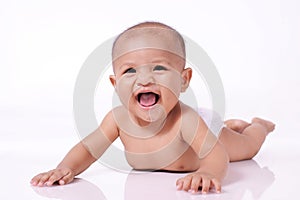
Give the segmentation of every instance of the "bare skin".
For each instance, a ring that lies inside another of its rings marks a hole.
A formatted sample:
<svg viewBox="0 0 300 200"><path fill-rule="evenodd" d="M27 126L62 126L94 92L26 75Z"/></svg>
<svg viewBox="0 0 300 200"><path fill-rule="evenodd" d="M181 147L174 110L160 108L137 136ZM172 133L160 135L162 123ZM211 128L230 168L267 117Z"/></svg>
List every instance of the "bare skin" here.
<svg viewBox="0 0 300 200"><path fill-rule="evenodd" d="M238 161L236 156L240 157L241 151L248 155L249 153L249 157L240 158L241 160L250 159L257 153L267 134L274 130L274 124L266 120L254 118L251 124L247 124L247 128L252 126L258 130L259 130L259 134L263 134L263 137L256 137L256 133L250 136L242 135L249 132L239 133L227 127L223 129L220 138L220 144L218 143L212 150L209 155L199 161L194 152L189 149L184 155L170 165L160 169L163 169L173 171L196 171L189 175L180 179L176 182L177 188L181 190L196 192L199 186L202 186L202 192L207 193L210 188L215 187L217 191L221 192L221 184L220 180L225 174L224 172L220 172L220 177L216 177L207 172L203 173L204 167L207 161L209 168L211 168L210 162L216 162L216 158L220 158L220 152L224 152L224 146L230 161ZM37 186L51 186L56 182L61 185L69 183L79 174L91 165L96 159L90 152L82 142L80 142L69 152L61 163L57 167L57 168L48 172L42 173L36 176L32 179L31 184ZM133 144L141 142L132 137L128 138L128 134L120 133L120 137L125 141L125 146L135 146L136 150L130 149L131 152L135 151L140 153L141 149ZM156 140L162 136L158 137L154 137L146 141L143 140L144 143L155 144ZM251 144L252 141L258 141L257 145L253 146L249 145L249 149L245 150L245 144ZM231 153L229 148L225 148L233 145L239 150L237 154L233 149ZM148 168L144 166L138 166L134 168L141 169ZM247 143L238 143L237 140L243 140ZM221 158L225 159L226 164L226 156L222 155ZM136 161L130 161L133 166ZM238 128L245 130L244 126ZM97 129L95 133L100 134ZM109 145L108 140L105 145ZM226 165L221 168L226 169ZM189 163L193 163L195 165L190 165ZM105 130L105 126L101 128ZM169 142L168 138L165 142ZM156 147L152 145L152 149ZM236 121L238 124L239 120ZM206 183L211 181L211 183Z"/></svg>
<svg viewBox="0 0 300 200"><path fill-rule="evenodd" d="M62 185L69 183L79 174L85 170L100 157L114 140L120 138L124 146L128 163L135 169L148 170L190 171L190 174L177 180L176 184L178 190L197 192L199 187L202 187L202 193L207 193L209 189L214 187L217 193L221 192L221 183L226 174L229 161L236 161L250 159L256 155L268 134L273 131L275 126L272 122L258 118L253 118L250 124L241 120L228 120L224 122L226 126L221 131L219 138L215 137L199 115L192 109L178 100L179 94L185 91L188 86L192 76L192 70L184 67L183 51L180 44L176 45L177 40L176 35L166 32L160 33L161 41L157 42L154 37L151 32L134 32L129 36L124 36L115 47L113 56L119 55L113 62L114 75L110 75L110 80L121 100L122 106L112 109L103 120L99 128L73 147L61 162L56 169L38 175L31 179L31 184L35 186L51 186L56 182ZM156 41L154 48L145 48L151 45ZM156 25L160 28L169 28L162 25ZM145 37L140 36L145 33ZM171 49L163 50L167 47ZM176 52L182 56L174 54Z"/></svg>
<svg viewBox="0 0 300 200"><path fill-rule="evenodd" d="M231 161L238 161L253 158L258 152L264 142L267 135L274 130L275 126L272 122L262 119L258 118L253 118L251 124L241 120L233 119L225 121L226 128L224 127L219 138L221 143L224 145Z"/></svg>

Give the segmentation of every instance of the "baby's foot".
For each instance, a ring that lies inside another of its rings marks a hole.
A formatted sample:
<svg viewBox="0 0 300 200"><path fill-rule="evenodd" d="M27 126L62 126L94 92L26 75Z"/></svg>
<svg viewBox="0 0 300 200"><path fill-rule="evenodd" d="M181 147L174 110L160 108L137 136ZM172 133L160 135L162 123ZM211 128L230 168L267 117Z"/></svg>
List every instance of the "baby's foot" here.
<svg viewBox="0 0 300 200"><path fill-rule="evenodd" d="M252 123L258 123L265 127L267 132L268 133L272 132L275 128L275 124L270 121L269 121L259 118L256 117L252 119Z"/></svg>
<svg viewBox="0 0 300 200"><path fill-rule="evenodd" d="M242 133L244 130L246 128L251 124L247 122L239 119L228 119L230 120L226 120L225 123L226 127L227 127L237 132Z"/></svg>

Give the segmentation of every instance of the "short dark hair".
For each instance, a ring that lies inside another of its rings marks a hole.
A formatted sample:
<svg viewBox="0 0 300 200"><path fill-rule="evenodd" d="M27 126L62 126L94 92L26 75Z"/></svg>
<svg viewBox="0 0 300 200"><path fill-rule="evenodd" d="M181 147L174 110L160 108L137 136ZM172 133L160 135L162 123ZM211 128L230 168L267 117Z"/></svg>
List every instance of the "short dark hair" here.
<svg viewBox="0 0 300 200"><path fill-rule="evenodd" d="M146 21L146 22L139 23L135 25L128 28L124 31L118 35L113 43L112 50L112 56L113 58L114 51L116 44L121 37L122 36L129 31L134 29L141 28L146 28L144 27L152 28L159 27L169 29L175 32L175 36L178 40L182 49L183 55L185 59L186 54L184 38L182 36L178 31L170 26L167 25L159 22L150 21Z"/></svg>

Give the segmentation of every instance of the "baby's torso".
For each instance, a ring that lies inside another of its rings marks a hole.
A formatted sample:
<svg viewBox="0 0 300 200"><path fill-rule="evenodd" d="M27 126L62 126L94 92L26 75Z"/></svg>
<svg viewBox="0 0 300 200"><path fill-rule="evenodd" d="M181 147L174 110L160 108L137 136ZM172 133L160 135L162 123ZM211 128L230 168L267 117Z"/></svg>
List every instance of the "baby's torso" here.
<svg viewBox="0 0 300 200"><path fill-rule="evenodd" d="M195 171L199 166L199 159L197 155L187 143L182 138L181 131L182 121L181 117L176 117L165 121L164 127L152 132L152 128L138 127L139 126L122 128L119 129L119 135L124 147L127 161L134 169L147 170L160 170L183 171ZM127 118L122 118L123 122L131 119ZM127 121L127 124L132 122Z"/></svg>

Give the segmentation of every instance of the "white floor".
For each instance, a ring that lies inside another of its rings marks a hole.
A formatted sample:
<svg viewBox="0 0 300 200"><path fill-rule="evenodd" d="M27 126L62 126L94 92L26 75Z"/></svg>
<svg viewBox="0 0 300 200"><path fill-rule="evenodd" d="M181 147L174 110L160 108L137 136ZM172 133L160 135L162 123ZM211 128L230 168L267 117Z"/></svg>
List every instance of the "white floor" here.
<svg viewBox="0 0 300 200"><path fill-rule="evenodd" d="M0 199L54 199L105 199L114 200L127 199L131 200L138 199L232 199L294 199L299 196L298 187L300 176L299 168L300 160L299 136L294 132L295 138L289 137L284 137L284 131L288 126L278 125L276 131L269 136L259 154L252 160L243 162L231 163L228 174L223 183L223 191L220 195L211 193L206 195L199 194L195 195L186 192L176 191L175 180L185 174L155 173L126 174L104 167L100 163L96 163L77 178L71 185L39 188L30 186L29 181L36 173L53 168L59 162L66 152L78 139L72 128L71 117L59 118L51 116L36 118L28 118L19 114L2 110L2 119L4 131L0 142L0 156L1 160L0 171ZM70 132L59 137L58 130L62 132ZM37 133L37 135L28 135L30 131ZM14 137L14 133L18 133L18 138Z"/></svg>

